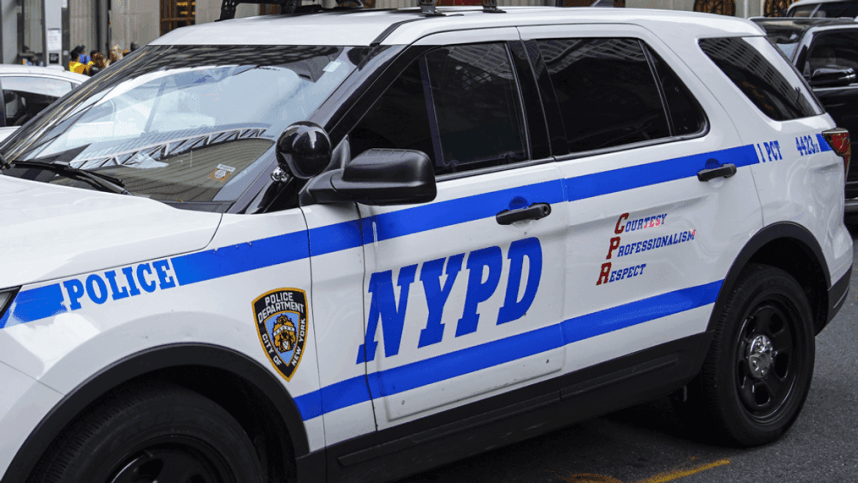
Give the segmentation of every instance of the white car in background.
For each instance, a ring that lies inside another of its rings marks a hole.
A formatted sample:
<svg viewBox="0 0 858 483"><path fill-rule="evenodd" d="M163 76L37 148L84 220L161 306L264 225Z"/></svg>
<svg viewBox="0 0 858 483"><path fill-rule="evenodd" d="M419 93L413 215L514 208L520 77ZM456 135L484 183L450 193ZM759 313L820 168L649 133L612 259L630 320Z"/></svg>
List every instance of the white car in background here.
<svg viewBox="0 0 858 483"><path fill-rule="evenodd" d="M13 133L16 129L60 97L68 92L90 78L84 75L42 67L17 65L0 65L0 89L3 95L3 102L0 108L0 143Z"/></svg>
<svg viewBox="0 0 858 483"><path fill-rule="evenodd" d="M858 17L858 1L854 0L801 0L789 6L786 17L819 17L828 18L849 17L853 18Z"/></svg>

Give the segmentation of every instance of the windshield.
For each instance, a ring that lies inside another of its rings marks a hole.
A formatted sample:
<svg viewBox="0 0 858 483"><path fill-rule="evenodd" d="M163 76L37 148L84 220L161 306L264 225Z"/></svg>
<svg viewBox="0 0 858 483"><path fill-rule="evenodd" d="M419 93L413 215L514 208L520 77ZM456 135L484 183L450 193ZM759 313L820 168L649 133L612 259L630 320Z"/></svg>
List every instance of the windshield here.
<svg viewBox="0 0 858 483"><path fill-rule="evenodd" d="M855 18L858 14L858 2L854 1L847 1L845 2L830 2L801 6L790 9L789 16L800 17L820 17L827 18L846 17ZM818 6L818 10L814 11Z"/></svg>
<svg viewBox="0 0 858 483"><path fill-rule="evenodd" d="M296 121L306 120L350 73L366 54L369 48L301 46L147 46L141 52L102 73L39 115L5 146L6 161L66 162L72 167L118 177L132 194L175 203L229 203L238 198L272 161L275 141L285 128ZM93 187L75 177L43 172L31 178L70 186ZM8 174L26 175L34 170L8 170Z"/></svg>

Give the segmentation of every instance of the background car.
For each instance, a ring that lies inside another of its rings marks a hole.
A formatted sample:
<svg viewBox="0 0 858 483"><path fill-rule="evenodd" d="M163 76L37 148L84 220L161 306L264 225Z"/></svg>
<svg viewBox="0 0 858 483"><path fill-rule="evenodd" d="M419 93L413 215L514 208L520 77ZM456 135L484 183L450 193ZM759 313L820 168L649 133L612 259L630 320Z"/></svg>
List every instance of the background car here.
<svg viewBox="0 0 858 483"><path fill-rule="evenodd" d="M765 19L754 19L766 32L769 39L780 48L810 84L814 93L840 128L846 128L852 135L852 152L856 152L854 136L858 131L858 39L858 22L842 19L807 18ZM845 192L847 217L858 214L858 167L852 162L848 173ZM858 2L848 2L854 5L858 8Z"/></svg>
<svg viewBox="0 0 858 483"><path fill-rule="evenodd" d="M3 94L3 102L0 106L0 142L9 136L15 129L8 129L20 126L57 99L90 78L84 75L42 67L9 65L0 65L0 88Z"/></svg>
<svg viewBox="0 0 858 483"><path fill-rule="evenodd" d="M828 0L803 0L794 3L790 6L786 14L787 17L822 17L826 18L849 17L855 18L858 14L858 1Z"/></svg>

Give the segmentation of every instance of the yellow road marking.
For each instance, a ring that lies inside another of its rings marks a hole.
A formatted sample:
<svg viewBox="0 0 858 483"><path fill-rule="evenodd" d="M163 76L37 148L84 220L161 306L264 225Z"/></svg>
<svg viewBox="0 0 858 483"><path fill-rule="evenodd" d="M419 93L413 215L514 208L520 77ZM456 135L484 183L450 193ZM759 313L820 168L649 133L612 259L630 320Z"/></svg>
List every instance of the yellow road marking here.
<svg viewBox="0 0 858 483"><path fill-rule="evenodd" d="M707 470L720 466L726 465L730 463L730 459L723 459L714 462L701 465L686 469L675 469L667 472L661 473L649 478L640 481L637 483L664 483L676 480L682 478Z"/></svg>
<svg viewBox="0 0 858 483"><path fill-rule="evenodd" d="M722 459L709 463L703 464L689 468L683 468L684 465L639 481L634 483L665 483L689 476L694 474L720 466L730 464L730 459ZM559 478L568 483L623 483L622 481L610 476L584 473L574 474L564 477ZM690 462L699 458L691 457Z"/></svg>

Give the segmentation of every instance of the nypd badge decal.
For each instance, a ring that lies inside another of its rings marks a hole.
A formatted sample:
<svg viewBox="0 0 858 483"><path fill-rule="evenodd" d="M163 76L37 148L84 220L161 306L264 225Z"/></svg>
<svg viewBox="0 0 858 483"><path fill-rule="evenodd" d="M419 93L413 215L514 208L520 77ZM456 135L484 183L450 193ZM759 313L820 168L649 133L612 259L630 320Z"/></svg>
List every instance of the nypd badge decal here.
<svg viewBox="0 0 858 483"><path fill-rule="evenodd" d="M252 304L258 332L263 347L272 363L281 375L288 381L292 378L299 365L305 349L307 328L306 307L306 293L302 290L291 288L281 288L266 293L254 300Z"/></svg>

